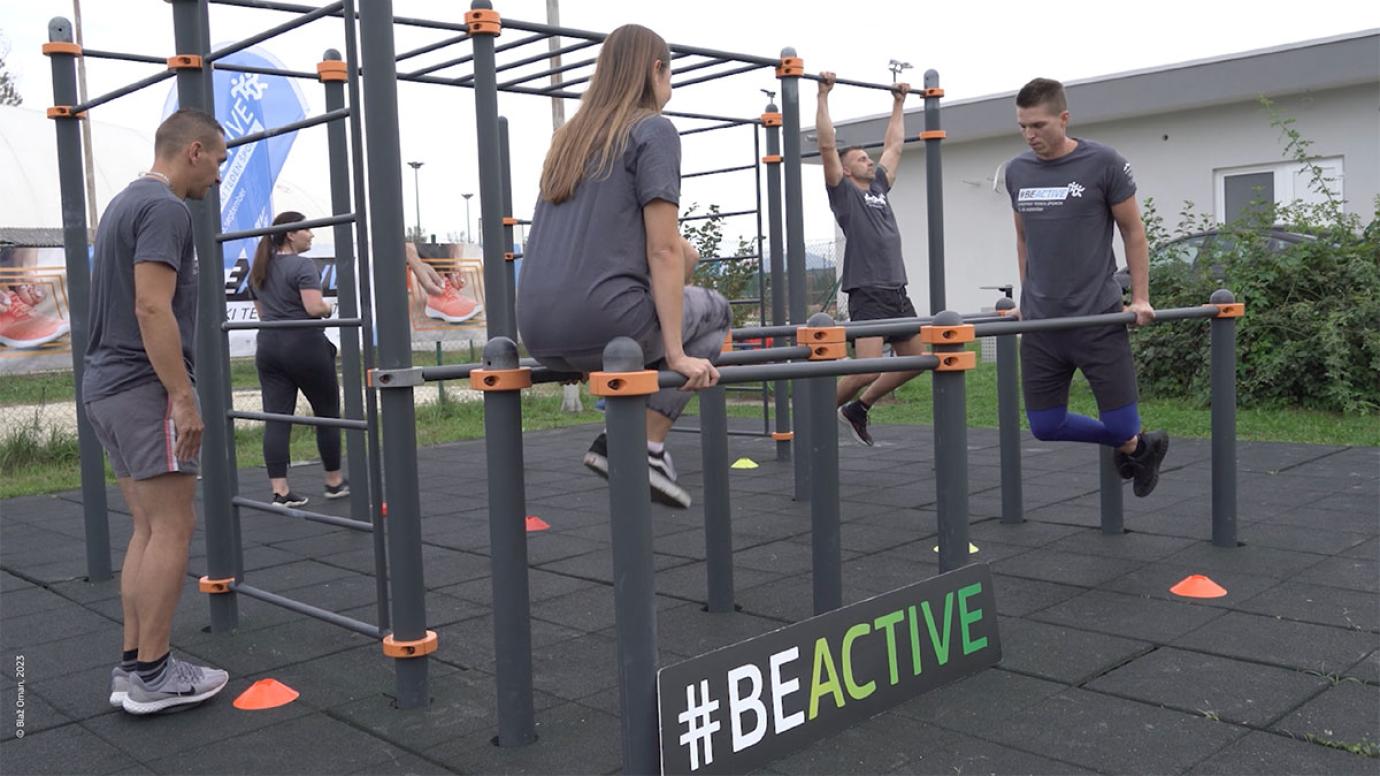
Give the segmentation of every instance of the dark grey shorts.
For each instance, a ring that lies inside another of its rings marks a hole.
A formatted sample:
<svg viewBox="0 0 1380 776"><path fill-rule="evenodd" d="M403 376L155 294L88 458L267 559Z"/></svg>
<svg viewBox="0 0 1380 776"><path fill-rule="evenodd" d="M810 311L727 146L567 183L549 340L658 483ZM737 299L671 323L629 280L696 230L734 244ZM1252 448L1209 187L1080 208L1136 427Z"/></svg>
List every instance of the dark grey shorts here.
<svg viewBox="0 0 1380 776"><path fill-rule="evenodd" d="M1071 380L1075 370L1081 371L1090 385L1100 411L1114 410L1135 403L1138 399L1136 373L1126 325L1116 325L1052 332L1035 332L1022 334L1020 348L1022 382L1026 409L1038 411L1067 405Z"/></svg>
<svg viewBox="0 0 1380 776"><path fill-rule="evenodd" d="M87 416L100 442L108 455L116 477L143 480L170 473L196 474L199 470L199 459L180 460L175 457L176 434L171 415L171 403L168 395L160 382L155 381L134 387L118 394L85 403Z"/></svg>
<svg viewBox="0 0 1380 776"><path fill-rule="evenodd" d="M848 302L849 320L854 321L875 320L916 317L916 312L905 288L881 288L861 287L848 292ZM885 341L891 343L905 342L916 336L913 334L886 336Z"/></svg>

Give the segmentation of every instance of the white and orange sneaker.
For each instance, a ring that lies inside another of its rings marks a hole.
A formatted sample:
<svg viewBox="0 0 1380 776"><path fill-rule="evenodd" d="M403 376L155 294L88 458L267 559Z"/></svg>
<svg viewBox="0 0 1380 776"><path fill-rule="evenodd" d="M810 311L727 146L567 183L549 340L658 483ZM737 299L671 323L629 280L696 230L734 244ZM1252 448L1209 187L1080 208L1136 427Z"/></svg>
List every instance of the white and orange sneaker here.
<svg viewBox="0 0 1380 776"><path fill-rule="evenodd" d="M0 291L6 298L0 306L0 343L12 348L23 349L37 348L54 341L66 335L70 329L69 323L59 318L39 313L16 294Z"/></svg>
<svg viewBox="0 0 1380 776"><path fill-rule="evenodd" d="M425 310L426 316L452 323L459 323L470 319L483 310L482 305L460 293L463 282L457 286L450 278L446 277L443 293L435 295L428 295Z"/></svg>

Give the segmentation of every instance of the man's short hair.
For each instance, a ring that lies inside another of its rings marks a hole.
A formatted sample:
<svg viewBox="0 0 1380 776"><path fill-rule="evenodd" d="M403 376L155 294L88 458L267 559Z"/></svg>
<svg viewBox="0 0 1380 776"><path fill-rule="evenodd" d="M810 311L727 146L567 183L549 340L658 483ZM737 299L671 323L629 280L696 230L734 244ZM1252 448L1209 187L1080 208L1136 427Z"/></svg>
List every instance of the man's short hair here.
<svg viewBox="0 0 1380 776"><path fill-rule="evenodd" d="M848 154L854 151L861 151L866 155L866 149L859 145L850 145L841 149L838 154L841 162L845 159Z"/></svg>
<svg viewBox="0 0 1380 776"><path fill-rule="evenodd" d="M216 140L224 140L224 129L210 114L194 109L181 109L169 116L158 128L155 135L155 155L160 158L166 158L176 153L191 143L199 141L208 146L213 145Z"/></svg>
<svg viewBox="0 0 1380 776"><path fill-rule="evenodd" d="M1035 78L1024 85L1018 93L1016 99L1016 103L1019 108L1032 108L1043 105L1048 107L1052 113L1058 115L1067 110L1067 101L1063 84L1056 80L1044 78Z"/></svg>

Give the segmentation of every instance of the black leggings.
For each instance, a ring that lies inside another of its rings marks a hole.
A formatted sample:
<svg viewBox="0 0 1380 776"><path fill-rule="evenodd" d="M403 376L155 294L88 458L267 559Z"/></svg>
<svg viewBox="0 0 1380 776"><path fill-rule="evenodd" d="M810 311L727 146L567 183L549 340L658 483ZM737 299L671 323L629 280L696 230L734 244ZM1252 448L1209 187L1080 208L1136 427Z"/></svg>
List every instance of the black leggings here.
<svg viewBox="0 0 1380 776"><path fill-rule="evenodd" d="M263 412L293 415L299 389L306 397L316 417L340 417L340 399L335 365L336 347L319 331L264 330L258 334L255 362L260 378ZM269 478L285 478L289 468L291 423L270 422L266 424L263 442L263 454ZM339 428L316 427L317 445L325 471L338 471L341 467L341 433Z"/></svg>

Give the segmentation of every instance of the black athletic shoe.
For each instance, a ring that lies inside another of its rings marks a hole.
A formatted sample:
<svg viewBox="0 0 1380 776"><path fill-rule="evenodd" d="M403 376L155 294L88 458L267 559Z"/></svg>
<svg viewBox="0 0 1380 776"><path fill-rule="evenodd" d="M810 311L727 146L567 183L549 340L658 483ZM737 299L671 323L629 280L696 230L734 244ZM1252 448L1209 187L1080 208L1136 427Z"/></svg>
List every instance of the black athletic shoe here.
<svg viewBox="0 0 1380 776"><path fill-rule="evenodd" d="M351 494L348 480L343 480L337 485L333 486L328 484L324 486L324 497L328 500L334 500L346 497Z"/></svg>
<svg viewBox="0 0 1380 776"><path fill-rule="evenodd" d="M308 497L299 495L290 491L286 494L274 494L273 499L273 504L279 506L294 508L302 506L309 502Z"/></svg>
<svg viewBox="0 0 1380 776"><path fill-rule="evenodd" d="M600 433L593 442L584 457L583 462L586 467L605 479L608 478L607 442L606 433Z"/></svg>
<svg viewBox="0 0 1380 776"><path fill-rule="evenodd" d="M1146 497L1154 490L1158 482L1160 467L1169 447L1169 437L1165 431L1155 431L1141 434L1141 449L1130 456L1134 469L1133 493L1138 497Z"/></svg>
<svg viewBox="0 0 1380 776"><path fill-rule="evenodd" d="M1124 453L1119 450L1114 450L1114 466L1122 480L1129 480L1133 478L1135 474L1135 465L1132 459L1131 455Z"/></svg>
<svg viewBox="0 0 1380 776"><path fill-rule="evenodd" d="M659 452L648 451L649 477L651 496L654 501L676 508L685 509L691 505L691 496L678 484L673 463L669 452L664 449Z"/></svg>
<svg viewBox="0 0 1380 776"><path fill-rule="evenodd" d="M855 399L839 407L837 412L839 420L849 429L853 438L860 444L866 446L873 446L874 442L868 430L868 409Z"/></svg>

